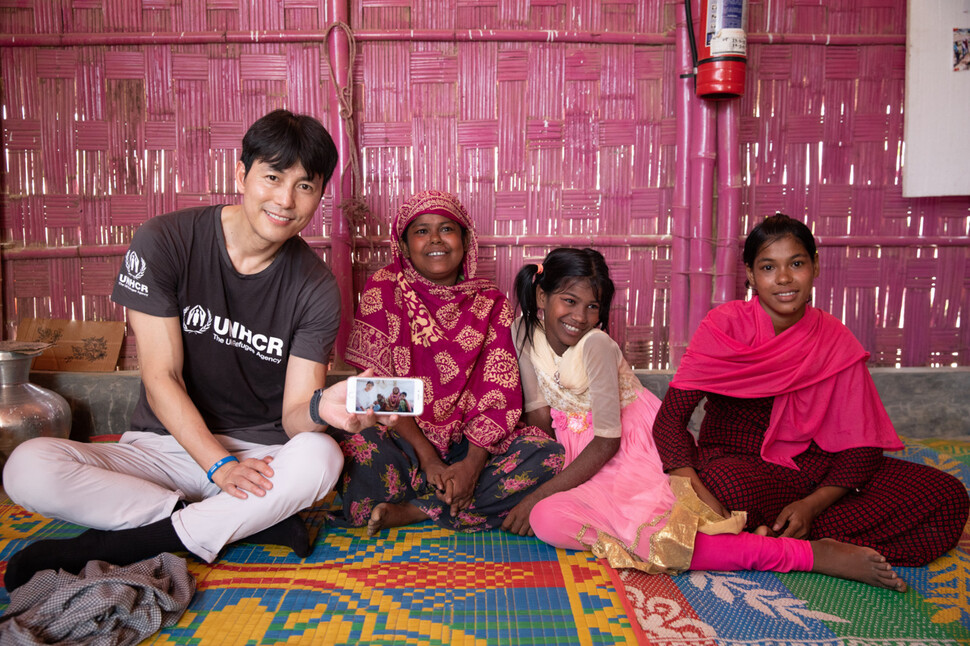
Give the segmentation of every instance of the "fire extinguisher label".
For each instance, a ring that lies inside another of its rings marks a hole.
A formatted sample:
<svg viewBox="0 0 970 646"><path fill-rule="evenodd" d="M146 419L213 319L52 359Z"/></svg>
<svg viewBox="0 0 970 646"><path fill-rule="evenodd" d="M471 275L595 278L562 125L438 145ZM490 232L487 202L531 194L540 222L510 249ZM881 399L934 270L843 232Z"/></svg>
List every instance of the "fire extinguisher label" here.
<svg viewBox="0 0 970 646"><path fill-rule="evenodd" d="M706 23L706 45L710 48L712 56L729 55L746 55L746 36L744 31L746 15L746 5L745 0L708 0Z"/></svg>
<svg viewBox="0 0 970 646"><path fill-rule="evenodd" d="M744 30L740 29L723 29L714 35L710 42L710 48L711 56L737 55L746 56L746 34Z"/></svg>

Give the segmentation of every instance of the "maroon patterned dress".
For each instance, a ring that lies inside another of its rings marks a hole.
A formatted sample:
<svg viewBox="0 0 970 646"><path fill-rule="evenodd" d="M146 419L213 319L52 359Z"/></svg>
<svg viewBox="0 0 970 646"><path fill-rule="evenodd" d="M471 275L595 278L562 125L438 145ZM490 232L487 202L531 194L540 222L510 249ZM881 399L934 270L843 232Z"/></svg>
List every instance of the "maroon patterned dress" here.
<svg viewBox="0 0 970 646"><path fill-rule="evenodd" d="M508 512L536 487L556 475L563 465L563 448L538 428L521 424L522 394L515 349L511 338L512 310L507 298L489 279L476 277L478 250L474 224L458 199L447 193L426 190L405 201L393 221L392 263L376 272L366 283L348 343L346 361L359 369L372 369L377 377L411 377L423 380L425 403L423 413L414 420L446 465L465 459L471 444L486 449L490 457L478 480L471 506L454 516L430 484L413 447L393 430L372 427L357 435L332 430L345 455L344 471L337 485L343 504L343 521L355 526L366 525L374 506L384 502L412 504L441 526L466 532L499 528ZM438 285L419 273L398 242L404 240L408 225L423 213L437 213L461 225L467 239L461 275L455 285Z"/></svg>

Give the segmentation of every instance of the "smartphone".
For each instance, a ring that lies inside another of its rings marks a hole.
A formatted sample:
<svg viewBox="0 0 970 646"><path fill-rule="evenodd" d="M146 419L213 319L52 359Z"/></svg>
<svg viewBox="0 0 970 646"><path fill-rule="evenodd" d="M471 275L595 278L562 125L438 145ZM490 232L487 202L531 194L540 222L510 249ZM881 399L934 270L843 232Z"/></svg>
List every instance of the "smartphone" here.
<svg viewBox="0 0 970 646"><path fill-rule="evenodd" d="M375 414L384 415L395 414L399 415L416 416L423 412L423 383L420 379L395 377L349 377L348 382L346 404L346 410L351 413L363 413L371 408Z"/></svg>

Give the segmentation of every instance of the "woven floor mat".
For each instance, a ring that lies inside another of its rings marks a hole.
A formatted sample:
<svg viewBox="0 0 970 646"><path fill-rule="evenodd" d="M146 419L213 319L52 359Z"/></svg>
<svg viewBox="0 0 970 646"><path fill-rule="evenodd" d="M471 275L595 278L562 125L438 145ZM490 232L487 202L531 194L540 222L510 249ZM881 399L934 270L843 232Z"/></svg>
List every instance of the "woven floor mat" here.
<svg viewBox="0 0 970 646"><path fill-rule="evenodd" d="M922 568L896 568L911 589L902 594L811 573L693 572L677 576L650 576L631 570L609 571L622 596L640 643L661 646L730 645L857 646L937 646L970 643L970 525L957 548ZM906 440L906 450L892 455L939 468L970 484L970 443L960 441Z"/></svg>
<svg viewBox="0 0 970 646"><path fill-rule="evenodd" d="M231 545L212 566L189 557L189 569L197 579L198 589L190 607L176 626L162 630L144 643L157 644L243 645L248 644L538 644L601 644L636 643L633 630L605 567L587 553L557 551L533 538L522 538L501 532L458 534L427 523L384 532L380 538L369 539L363 529L324 528L322 509L306 516L317 537L312 555L301 561L285 548L247 544ZM0 508L0 568L5 570L7 558L32 539L73 537L81 528L30 514L7 500ZM10 599L5 590L0 592L0 607L5 608Z"/></svg>

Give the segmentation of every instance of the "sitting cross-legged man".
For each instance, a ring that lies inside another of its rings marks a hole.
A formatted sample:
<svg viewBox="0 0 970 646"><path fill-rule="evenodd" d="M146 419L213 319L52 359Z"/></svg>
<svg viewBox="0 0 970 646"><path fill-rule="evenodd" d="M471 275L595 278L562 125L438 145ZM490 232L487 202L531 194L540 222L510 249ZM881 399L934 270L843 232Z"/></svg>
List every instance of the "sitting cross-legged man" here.
<svg viewBox="0 0 970 646"><path fill-rule="evenodd" d="M31 511L92 528L73 539L36 541L10 558L4 581L8 591L17 588L42 569L61 569L76 574L92 559L124 566L164 552L187 551L211 563L227 543L242 540L290 546L300 558L309 554L308 530L297 514L329 493L343 467L341 449L326 431L328 423L354 432L375 419L344 412L346 382L324 389L328 358L339 324L340 299L333 274L297 234L310 222L338 159L331 136L316 119L279 109L257 120L246 133L234 176L242 204L197 207L149 219L134 236L114 288L112 300L125 307L136 339L142 380L140 396L129 430L118 443L95 444L40 437L18 446L5 465L2 482L11 499Z"/></svg>

